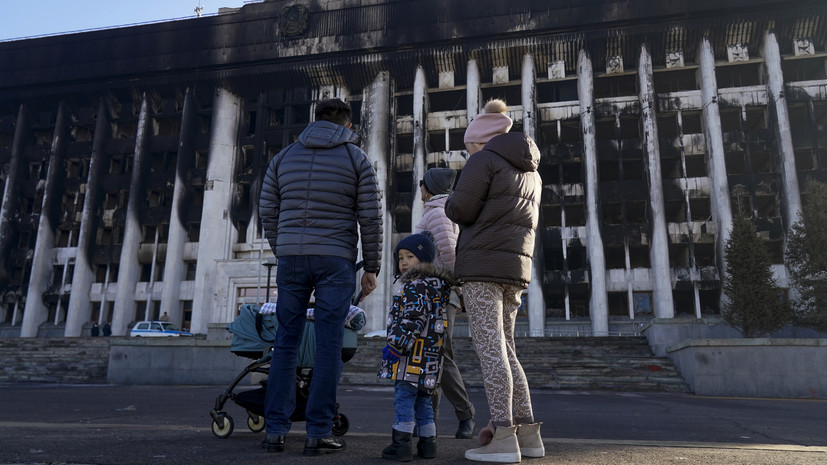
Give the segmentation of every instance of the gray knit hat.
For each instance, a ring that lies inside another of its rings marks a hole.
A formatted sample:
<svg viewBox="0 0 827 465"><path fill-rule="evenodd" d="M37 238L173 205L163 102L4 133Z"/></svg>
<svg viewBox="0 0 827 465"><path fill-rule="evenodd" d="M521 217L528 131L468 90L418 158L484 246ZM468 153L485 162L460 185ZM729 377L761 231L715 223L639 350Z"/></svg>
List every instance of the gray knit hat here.
<svg viewBox="0 0 827 465"><path fill-rule="evenodd" d="M434 195L450 193L453 189L457 173L456 170L448 168L431 168L424 174L424 183L427 190Z"/></svg>

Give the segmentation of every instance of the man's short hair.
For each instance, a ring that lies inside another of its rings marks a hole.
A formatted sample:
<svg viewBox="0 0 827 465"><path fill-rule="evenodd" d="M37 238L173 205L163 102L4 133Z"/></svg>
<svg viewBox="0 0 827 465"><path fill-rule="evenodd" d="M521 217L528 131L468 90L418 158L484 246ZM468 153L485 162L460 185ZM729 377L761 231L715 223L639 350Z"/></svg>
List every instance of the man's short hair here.
<svg viewBox="0 0 827 465"><path fill-rule="evenodd" d="M316 121L324 120L341 125L345 125L351 121L352 112L348 104L339 99L330 99L318 102L315 109L315 117Z"/></svg>

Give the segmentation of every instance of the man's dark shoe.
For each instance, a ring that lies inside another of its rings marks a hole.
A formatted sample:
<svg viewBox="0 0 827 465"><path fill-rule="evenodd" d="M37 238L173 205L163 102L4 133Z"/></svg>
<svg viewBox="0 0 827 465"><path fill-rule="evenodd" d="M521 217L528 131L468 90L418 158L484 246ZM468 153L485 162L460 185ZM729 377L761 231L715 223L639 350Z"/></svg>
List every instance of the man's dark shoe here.
<svg viewBox="0 0 827 465"><path fill-rule="evenodd" d="M268 433L265 438L261 443L261 447L264 448L268 452L284 452L285 435L280 435L272 434Z"/></svg>
<svg viewBox="0 0 827 465"><path fill-rule="evenodd" d="M459 421L459 425L455 435L456 439L469 439L473 437L474 430L475 426L475 422L473 418L468 419Z"/></svg>
<svg viewBox="0 0 827 465"><path fill-rule="evenodd" d="M344 440L338 438L334 436L332 436L325 438L307 438L305 442L304 451L304 455L313 456L337 452L345 449L346 446Z"/></svg>

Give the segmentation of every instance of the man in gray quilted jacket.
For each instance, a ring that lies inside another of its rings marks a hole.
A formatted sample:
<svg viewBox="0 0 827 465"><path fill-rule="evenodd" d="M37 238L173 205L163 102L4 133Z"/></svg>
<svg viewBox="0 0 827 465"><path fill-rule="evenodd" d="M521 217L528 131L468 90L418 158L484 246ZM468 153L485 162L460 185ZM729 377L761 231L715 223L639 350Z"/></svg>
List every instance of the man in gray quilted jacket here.
<svg viewBox="0 0 827 465"><path fill-rule="evenodd" d="M263 182L259 206L259 213L266 237L278 261L276 278L278 293L276 312L278 324L265 401L266 437L261 446L269 452L282 452L296 402L295 383L298 351L311 293L315 295L316 356L305 414L307 435L304 447L304 455L321 455L345 449L345 442L331 434L336 405L336 391L342 367L341 353L344 323L355 288L358 240L361 235L364 272L361 282L363 297L375 290L381 259L382 239L382 215L379 190L375 172L366 154L356 144L360 138L351 129L351 109L344 101L334 99L318 102L314 119L299 136L298 141L279 152L270 163Z"/></svg>

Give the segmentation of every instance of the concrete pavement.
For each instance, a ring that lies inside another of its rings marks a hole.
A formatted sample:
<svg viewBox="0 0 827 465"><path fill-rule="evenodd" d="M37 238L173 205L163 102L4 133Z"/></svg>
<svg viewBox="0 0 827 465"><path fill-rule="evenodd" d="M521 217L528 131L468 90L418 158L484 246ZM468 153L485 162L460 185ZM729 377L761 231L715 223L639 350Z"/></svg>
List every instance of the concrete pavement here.
<svg viewBox="0 0 827 465"><path fill-rule="evenodd" d="M248 431L245 411L230 401L224 409L234 418L235 430L226 440L213 436L209 412L225 386L10 385L0 386L0 464L235 464L312 463L368 465L394 463L381 458L381 449L389 442L393 396L391 386L341 386L339 393L340 411L348 417L347 451L323 457L303 457L304 423L295 424L284 453L269 454L257 447L264 434ZM711 398L680 394L548 391L537 390L532 393L536 417L545 423L542 430L547 453L545 458L522 460L531 464L675 464L814 465L827 463L827 401L811 400ZM475 447L475 441L453 439L456 420L445 402L438 423L438 458L426 461L429 465L468 463L463 457L464 450ZM488 417L483 391L476 389L470 391L481 423Z"/></svg>

